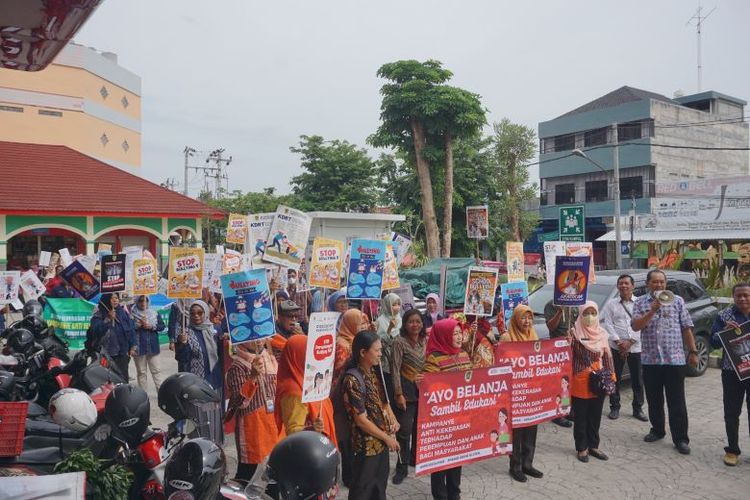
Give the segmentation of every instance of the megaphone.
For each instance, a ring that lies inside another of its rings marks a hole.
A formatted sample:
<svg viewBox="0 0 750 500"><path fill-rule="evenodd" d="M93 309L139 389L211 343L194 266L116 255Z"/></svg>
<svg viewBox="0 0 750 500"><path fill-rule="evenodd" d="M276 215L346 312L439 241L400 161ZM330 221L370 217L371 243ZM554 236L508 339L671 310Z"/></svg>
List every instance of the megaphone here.
<svg viewBox="0 0 750 500"><path fill-rule="evenodd" d="M668 290L663 290L656 293L655 296L656 300L662 305L668 305L674 303L674 293Z"/></svg>

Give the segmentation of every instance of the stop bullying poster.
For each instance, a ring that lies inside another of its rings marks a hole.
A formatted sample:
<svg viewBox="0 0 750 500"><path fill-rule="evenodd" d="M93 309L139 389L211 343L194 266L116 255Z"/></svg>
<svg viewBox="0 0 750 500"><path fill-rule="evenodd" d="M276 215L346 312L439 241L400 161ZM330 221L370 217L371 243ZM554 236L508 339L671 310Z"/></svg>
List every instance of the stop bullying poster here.
<svg viewBox="0 0 750 500"><path fill-rule="evenodd" d="M331 389L335 354L335 342L336 328L340 313L336 312L311 313L307 339L307 346L303 386L302 403L310 403L324 400L329 397Z"/></svg>
<svg viewBox="0 0 750 500"><path fill-rule="evenodd" d="M418 408L416 464L416 475L423 475L467 464L491 457L510 454L513 448L510 429L512 372L510 365L501 366L473 370L426 374L419 387L420 393Z"/></svg>
<svg viewBox="0 0 750 500"><path fill-rule="evenodd" d="M495 358L497 363L511 365L513 370L512 399L512 426L520 428L539 424L569 413L571 404L570 383L572 372L572 359L570 345L566 339L550 339L541 341L523 342L499 342L496 348Z"/></svg>

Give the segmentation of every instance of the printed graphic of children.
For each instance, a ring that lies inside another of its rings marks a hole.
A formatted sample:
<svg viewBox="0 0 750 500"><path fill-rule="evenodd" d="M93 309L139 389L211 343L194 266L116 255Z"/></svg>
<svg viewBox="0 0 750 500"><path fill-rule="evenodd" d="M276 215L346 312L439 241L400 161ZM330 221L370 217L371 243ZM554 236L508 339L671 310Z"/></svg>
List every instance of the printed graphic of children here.
<svg viewBox="0 0 750 500"><path fill-rule="evenodd" d="M556 405L556 413L558 417L563 416L565 415L561 401L561 396L558 394L555 399Z"/></svg>
<svg viewBox="0 0 750 500"><path fill-rule="evenodd" d="M502 444L510 442L510 431L508 423L508 412L507 408L501 408L498 412L498 430L499 428L498 444Z"/></svg>
<svg viewBox="0 0 750 500"><path fill-rule="evenodd" d="M493 454L499 452L498 441L498 431L493 429L490 433L490 437L489 437Z"/></svg>

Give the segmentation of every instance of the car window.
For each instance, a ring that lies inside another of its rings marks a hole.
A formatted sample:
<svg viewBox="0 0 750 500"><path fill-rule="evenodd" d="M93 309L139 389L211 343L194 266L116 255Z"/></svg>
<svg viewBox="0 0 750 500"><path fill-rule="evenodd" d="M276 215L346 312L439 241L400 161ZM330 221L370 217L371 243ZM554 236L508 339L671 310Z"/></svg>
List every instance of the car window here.
<svg viewBox="0 0 750 500"><path fill-rule="evenodd" d="M529 307L537 314L543 314L545 308L549 302L553 300L553 294L554 286L547 284L531 293L529 297ZM615 289L614 285L604 284L594 284L589 286L588 295L588 300L594 300L600 309L610 297Z"/></svg>
<svg viewBox="0 0 750 500"><path fill-rule="evenodd" d="M648 294L648 287L644 284L645 285L637 286L634 289L633 294L636 298Z"/></svg>
<svg viewBox="0 0 750 500"><path fill-rule="evenodd" d="M691 301L698 300L703 298L704 294L703 290L691 283L683 282L682 287L684 291L683 299L687 301Z"/></svg>

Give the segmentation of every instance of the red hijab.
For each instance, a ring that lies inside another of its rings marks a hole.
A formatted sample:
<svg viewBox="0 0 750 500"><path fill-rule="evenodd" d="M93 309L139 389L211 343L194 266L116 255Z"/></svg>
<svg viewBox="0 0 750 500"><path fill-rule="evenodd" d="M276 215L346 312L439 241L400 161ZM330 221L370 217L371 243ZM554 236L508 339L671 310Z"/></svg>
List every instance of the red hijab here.
<svg viewBox="0 0 750 500"><path fill-rule="evenodd" d="M307 335L294 335L288 339L281 355L278 368L275 408L274 412L277 426L280 433L283 427L283 422L281 412L281 400L287 396L297 396L301 398L303 385L307 344ZM303 404L307 407L309 420L313 421L320 417L323 421L326 435L336 444L335 428L333 417L333 407L329 397L321 402Z"/></svg>
<svg viewBox="0 0 750 500"><path fill-rule="evenodd" d="M458 354L462 348L453 346L453 333L455 329L459 324L457 320L450 318L436 321L433 325L427 344L426 351L427 356L434 352L450 355Z"/></svg>

